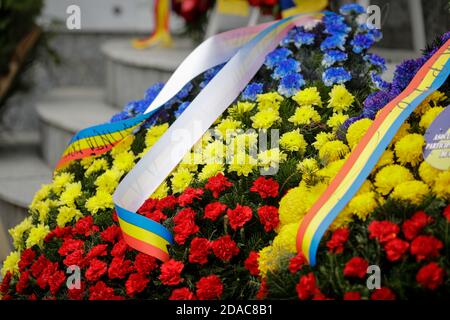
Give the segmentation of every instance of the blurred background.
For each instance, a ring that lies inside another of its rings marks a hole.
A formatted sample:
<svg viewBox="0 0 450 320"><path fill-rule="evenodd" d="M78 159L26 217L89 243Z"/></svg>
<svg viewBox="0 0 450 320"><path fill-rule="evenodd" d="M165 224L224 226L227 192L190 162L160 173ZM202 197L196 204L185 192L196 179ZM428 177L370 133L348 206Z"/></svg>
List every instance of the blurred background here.
<svg viewBox="0 0 450 320"><path fill-rule="evenodd" d="M154 28L153 0L0 0L0 262L10 251L10 242L7 230L23 219L34 194L42 184L50 182L53 168L71 136L80 129L107 121L130 101L142 98L147 88L154 83L166 80L193 48L207 36L222 31L274 19L276 15L276 0L251 0L252 7L243 7L239 0L229 0L227 9L219 9L219 4L211 0L173 0L169 28L174 40L171 48L156 47L137 49L132 46L131 39L147 37ZM365 6L376 5L381 9L381 28L384 38L373 50L388 60L389 68L385 75L386 80L390 79L395 65L403 60L420 56L420 49L450 28L450 8L448 0L366 0L357 2ZM340 5L354 1L326 0L328 10L337 11Z"/></svg>

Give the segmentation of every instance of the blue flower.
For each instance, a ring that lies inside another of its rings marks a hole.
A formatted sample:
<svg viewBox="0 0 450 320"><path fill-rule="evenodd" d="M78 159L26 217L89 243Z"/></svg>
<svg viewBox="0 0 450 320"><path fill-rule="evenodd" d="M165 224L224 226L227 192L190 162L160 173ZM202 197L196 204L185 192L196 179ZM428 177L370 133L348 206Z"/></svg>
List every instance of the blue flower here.
<svg viewBox="0 0 450 320"><path fill-rule="evenodd" d="M368 36L372 37L372 39L376 42L380 41L382 38L382 33L379 29L373 28L371 28L368 32Z"/></svg>
<svg viewBox="0 0 450 320"><path fill-rule="evenodd" d="M302 75L298 73L293 73L287 75L281 79L278 89L278 92L282 95L288 97L290 97L294 95L299 91L301 87L305 85L305 82Z"/></svg>
<svg viewBox="0 0 450 320"><path fill-rule="evenodd" d="M377 67L384 71L386 70L385 59L378 55L371 53L369 53L364 56L364 60Z"/></svg>
<svg viewBox="0 0 450 320"><path fill-rule="evenodd" d="M398 65L394 73L393 82L393 86L403 89L407 87L407 86L410 82L421 66L421 64L418 60L410 59L412 60L407 60Z"/></svg>
<svg viewBox="0 0 450 320"><path fill-rule="evenodd" d="M362 114L358 116L357 116L347 119L341 127L341 129L347 130L349 126L357 121L362 119L365 118ZM342 132L342 130L338 130L341 132Z"/></svg>
<svg viewBox="0 0 450 320"><path fill-rule="evenodd" d="M341 84L346 82L352 79L352 77L350 73L342 67L332 67L325 70L322 75L322 79L325 85L327 86L331 86L334 84Z"/></svg>
<svg viewBox="0 0 450 320"><path fill-rule="evenodd" d="M361 53L364 49L368 49L373 45L375 41L371 34L369 33L363 34L359 33L361 34L356 34L351 42L350 42L353 47L353 52L357 54Z"/></svg>
<svg viewBox="0 0 450 320"><path fill-rule="evenodd" d="M358 4L354 3L349 3L351 4L345 4L340 7L339 12L343 15L347 15L354 14L359 15L365 13L365 11L364 7Z"/></svg>
<svg viewBox="0 0 450 320"><path fill-rule="evenodd" d="M148 107L150 104L151 103L144 99L143 100L139 100L131 101L125 106L124 111L125 112L126 112L130 115L142 114Z"/></svg>
<svg viewBox="0 0 450 320"><path fill-rule="evenodd" d="M392 97L385 91L378 91L368 95L364 101L363 106L364 104L363 113L364 117L371 118L369 119L374 119L378 111L381 109L391 101Z"/></svg>
<svg viewBox="0 0 450 320"><path fill-rule="evenodd" d="M300 63L292 58L288 58L288 59L282 61L278 64L273 73L272 76L275 79L279 79L284 77L289 74L299 72L301 68L300 67Z"/></svg>
<svg viewBox="0 0 450 320"><path fill-rule="evenodd" d="M286 48L278 48L273 51L267 55L265 62L265 64L268 68L272 69L273 68L282 61L286 59L290 56L291 56L293 52Z"/></svg>
<svg viewBox="0 0 450 320"><path fill-rule="evenodd" d="M315 35L312 33L305 32L303 31L297 31L299 32L295 33L292 39L296 47L299 48L303 45L311 45L313 44L315 39Z"/></svg>
<svg viewBox="0 0 450 320"><path fill-rule="evenodd" d="M123 111L121 112L116 114L111 118L110 122L112 123L124 120L131 118L130 117L129 113L125 111Z"/></svg>
<svg viewBox="0 0 450 320"><path fill-rule="evenodd" d="M372 71L371 70L370 75L372 81L378 89L382 90L386 90L390 88L390 84L382 79L380 74L374 71Z"/></svg>
<svg viewBox="0 0 450 320"><path fill-rule="evenodd" d="M338 62L344 61L348 59L348 55L344 52L339 50L328 50L330 51L326 51L323 57L322 61L322 65L327 68L334 64Z"/></svg>
<svg viewBox="0 0 450 320"><path fill-rule="evenodd" d="M346 41L347 35L345 34L337 34L329 36L323 40L320 46L321 51L324 51L338 48L339 49L343 51L345 50L344 47Z"/></svg>
<svg viewBox="0 0 450 320"><path fill-rule="evenodd" d="M193 87L192 83L188 83L177 93L176 98L180 100L182 100L186 98L189 94Z"/></svg>
<svg viewBox="0 0 450 320"><path fill-rule="evenodd" d="M200 88L204 88L217 74L223 67L226 64L221 64L217 66L210 69L205 72L203 76L203 80L200 84Z"/></svg>
<svg viewBox="0 0 450 320"><path fill-rule="evenodd" d="M331 34L329 35L342 34L347 34L351 29L345 22L345 20L343 16L333 13L326 13L323 19L323 22L325 26L324 33Z"/></svg>
<svg viewBox="0 0 450 320"><path fill-rule="evenodd" d="M262 93L263 91L263 87L264 87L263 83L252 83L248 85L247 86L244 90L241 97L242 100L246 100L255 101L258 94Z"/></svg>
<svg viewBox="0 0 450 320"><path fill-rule="evenodd" d="M186 109L190 104L190 102L184 102L180 104L178 108L175 112L174 114L177 119Z"/></svg>
<svg viewBox="0 0 450 320"><path fill-rule="evenodd" d="M150 104L153 102L156 97L160 92L164 86L164 83L160 82L153 85L148 88L145 93L144 99Z"/></svg>
<svg viewBox="0 0 450 320"><path fill-rule="evenodd" d="M297 32L297 28L292 28L294 29L289 30L288 34L281 40L280 45L280 46L285 47L289 45L289 44L293 42L293 38L294 36Z"/></svg>
<svg viewBox="0 0 450 320"><path fill-rule="evenodd" d="M441 40L443 44L444 43L448 40L450 39L450 31L449 31L445 33L441 36Z"/></svg>

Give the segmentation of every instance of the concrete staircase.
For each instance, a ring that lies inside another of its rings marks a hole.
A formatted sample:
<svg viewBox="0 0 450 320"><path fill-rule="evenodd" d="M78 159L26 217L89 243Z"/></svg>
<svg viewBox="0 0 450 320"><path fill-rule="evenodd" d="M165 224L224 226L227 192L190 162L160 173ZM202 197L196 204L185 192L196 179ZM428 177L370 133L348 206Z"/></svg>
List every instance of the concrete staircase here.
<svg viewBox="0 0 450 320"><path fill-rule="evenodd" d="M51 182L52 170L59 159L71 137L78 131L84 128L106 122L116 113L120 111L128 101L141 99L149 86L159 81L166 81L177 67L192 49L191 41L177 41L175 47L167 49L152 49L139 51L132 49L128 41L120 41L108 42L103 45L102 49L107 67L105 88L75 87L67 87L55 89L49 92L44 100L40 101L37 105L37 112L39 120L39 131L13 135L0 134L0 267L4 259L12 249L12 243L8 234L7 230L19 223L27 214L28 206L32 200L35 193L44 184Z"/></svg>

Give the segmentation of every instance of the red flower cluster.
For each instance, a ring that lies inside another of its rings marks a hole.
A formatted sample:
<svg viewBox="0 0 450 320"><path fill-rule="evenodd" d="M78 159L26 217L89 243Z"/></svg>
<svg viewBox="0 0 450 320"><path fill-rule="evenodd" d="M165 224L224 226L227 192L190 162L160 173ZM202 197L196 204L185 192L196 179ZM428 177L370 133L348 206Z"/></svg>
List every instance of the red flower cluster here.
<svg viewBox="0 0 450 320"><path fill-rule="evenodd" d="M294 274L302 269L303 266L307 264L307 260L303 253L300 253L298 254L292 258L290 260L288 268L290 272Z"/></svg>
<svg viewBox="0 0 450 320"><path fill-rule="evenodd" d="M215 240L211 243L211 247L213 252L220 260L225 261L230 261L232 257L238 255L240 250L237 246L236 242L232 240L230 236L226 235L219 238Z"/></svg>
<svg viewBox="0 0 450 320"><path fill-rule="evenodd" d="M366 276L368 265L369 267L368 261L360 257L352 257L346 264L343 271L345 277L352 277L363 278Z"/></svg>
<svg viewBox="0 0 450 320"><path fill-rule="evenodd" d="M444 269L440 267L437 263L431 262L421 268L418 272L416 276L416 281L422 286L430 290L434 290L440 286L443 282L444 275L445 273Z"/></svg>
<svg viewBox="0 0 450 320"><path fill-rule="evenodd" d="M254 181L252 186L250 189L250 191L258 193L261 197L261 198L276 197L278 196L278 191L279 187L278 183L274 179L270 178L267 179L263 177L260 177Z"/></svg>
<svg viewBox="0 0 450 320"><path fill-rule="evenodd" d="M332 235L331 238L326 244L328 251L337 254L342 253L344 249L344 245L347 241L349 236L349 229L344 227L335 230Z"/></svg>
<svg viewBox="0 0 450 320"><path fill-rule="evenodd" d="M246 268L249 272L250 274L254 276L258 276L260 271L259 270L259 266L258 261L259 255L257 252L253 251L251 251L248 257L244 262L245 269Z"/></svg>
<svg viewBox="0 0 450 320"><path fill-rule="evenodd" d="M173 219L175 225L173 229L175 234L174 239L179 244L184 244L189 236L196 234L199 230L199 227L195 223L195 218L196 214L195 211L190 208L186 208L179 212Z"/></svg>
<svg viewBox="0 0 450 320"><path fill-rule="evenodd" d="M410 249L411 254L415 256L417 261L425 260L429 260L430 258L439 257L439 252L443 247L443 243L438 239L432 236L421 235L417 237L412 241Z"/></svg>
<svg viewBox="0 0 450 320"><path fill-rule="evenodd" d="M227 206L219 202L214 202L207 204L204 210L204 217L213 221L216 221L220 215L221 215L226 211L227 207Z"/></svg>
<svg viewBox="0 0 450 320"><path fill-rule="evenodd" d="M321 297L321 295L320 291L316 285L316 279L313 272L308 273L308 274L301 277L298 284L296 285L296 289L298 296L299 300L305 300L313 298L313 299Z"/></svg>
<svg viewBox="0 0 450 320"><path fill-rule="evenodd" d="M211 245L209 240L205 238L197 238L199 237L195 238L191 241L189 257L189 262L192 263L197 263L202 265L207 263L208 261L208 256L210 252L211 248Z"/></svg>
<svg viewBox="0 0 450 320"><path fill-rule="evenodd" d="M200 200L204 192L202 189L198 189L190 187L188 187L178 198L178 204L181 206L186 206L192 204L195 199Z"/></svg>
<svg viewBox="0 0 450 320"><path fill-rule="evenodd" d="M199 300L205 300L220 299L223 292L223 285L221 280L218 276L214 275L203 277L196 283L196 294Z"/></svg>
<svg viewBox="0 0 450 320"><path fill-rule="evenodd" d="M159 278L164 285L173 286L173 285L177 285L182 282L182 279L180 275L185 265L181 262L171 259L161 265L161 273L159 277Z"/></svg>
<svg viewBox="0 0 450 320"><path fill-rule="evenodd" d="M369 234L369 238L372 239L376 239L381 243L383 244L387 242L396 238L400 230L397 224L393 223L389 221L374 221L368 226Z"/></svg>
<svg viewBox="0 0 450 320"><path fill-rule="evenodd" d="M415 213L412 217L404 222L402 226L402 231L404 235L407 240L413 240L422 230L422 229L433 221L434 220L423 211L420 211Z"/></svg>
<svg viewBox="0 0 450 320"><path fill-rule="evenodd" d="M228 216L230 225L233 230L237 230L238 228L242 228L246 223L252 219L253 213L252 215L252 210L250 207L246 206L241 206L239 203L234 210L229 209L227 210L227 214Z"/></svg>
<svg viewBox="0 0 450 320"><path fill-rule="evenodd" d="M266 232L269 232L275 229L279 224L279 217L278 208L277 208L273 206L262 206L257 211L260 221L263 225Z"/></svg>
<svg viewBox="0 0 450 320"><path fill-rule="evenodd" d="M220 193L222 192L233 185L222 173L220 173L215 176L208 179L208 181L205 186L205 189L210 190L212 193L214 198L218 198Z"/></svg>

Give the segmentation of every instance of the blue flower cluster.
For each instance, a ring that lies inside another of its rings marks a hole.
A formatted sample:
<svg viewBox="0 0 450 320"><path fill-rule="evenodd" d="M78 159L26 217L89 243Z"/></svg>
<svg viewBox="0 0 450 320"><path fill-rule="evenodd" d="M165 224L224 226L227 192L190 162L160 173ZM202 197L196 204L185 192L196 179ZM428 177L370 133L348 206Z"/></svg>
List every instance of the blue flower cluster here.
<svg viewBox="0 0 450 320"><path fill-rule="evenodd" d="M217 66L210 69L205 72L203 76L203 80L200 84L200 88L202 88L203 89L217 74L223 67L226 64L221 64Z"/></svg>
<svg viewBox="0 0 450 320"><path fill-rule="evenodd" d="M250 83L244 90L241 96L241 99L244 100L255 101L258 94L262 93L263 91L264 86L263 83L259 83L255 82L254 83Z"/></svg>
<svg viewBox="0 0 450 320"><path fill-rule="evenodd" d="M304 45L312 45L314 42L315 38L315 34L308 32L302 27L295 27L289 31L287 36L281 41L280 45L283 47L287 47L288 45L292 43L298 48L302 47Z"/></svg>
<svg viewBox="0 0 450 320"><path fill-rule="evenodd" d="M365 8L360 5L355 3L351 3L349 4L345 4L340 7L339 12L343 15L352 15L350 14L359 15L365 13Z"/></svg>
<svg viewBox="0 0 450 320"><path fill-rule="evenodd" d="M338 62L347 61L348 57L347 53L344 52L339 50L328 50L330 51L326 51L323 57L322 61L322 65L327 68Z"/></svg>
<svg viewBox="0 0 450 320"><path fill-rule="evenodd" d="M364 60L382 71L384 71L386 70L386 66L385 59L378 55L371 53L369 53L364 56Z"/></svg>
<svg viewBox="0 0 450 320"><path fill-rule="evenodd" d="M291 58L289 58L282 61L276 66L272 76L274 79L278 80L292 73L296 73L301 71L300 62L297 61Z"/></svg>
<svg viewBox="0 0 450 320"><path fill-rule="evenodd" d="M281 95L288 97L290 97L294 95L305 85L305 81L303 77L300 73L291 73L282 78L279 84L278 91Z"/></svg>
<svg viewBox="0 0 450 320"><path fill-rule="evenodd" d="M280 63L289 57L293 55L292 51L286 48L278 48L273 51L267 55L266 59L264 64L270 69L272 69Z"/></svg>
<svg viewBox="0 0 450 320"><path fill-rule="evenodd" d="M325 85L327 86L331 86L334 84L342 84L352 79L352 77L349 71L342 67L332 67L325 70L322 75L322 79Z"/></svg>

